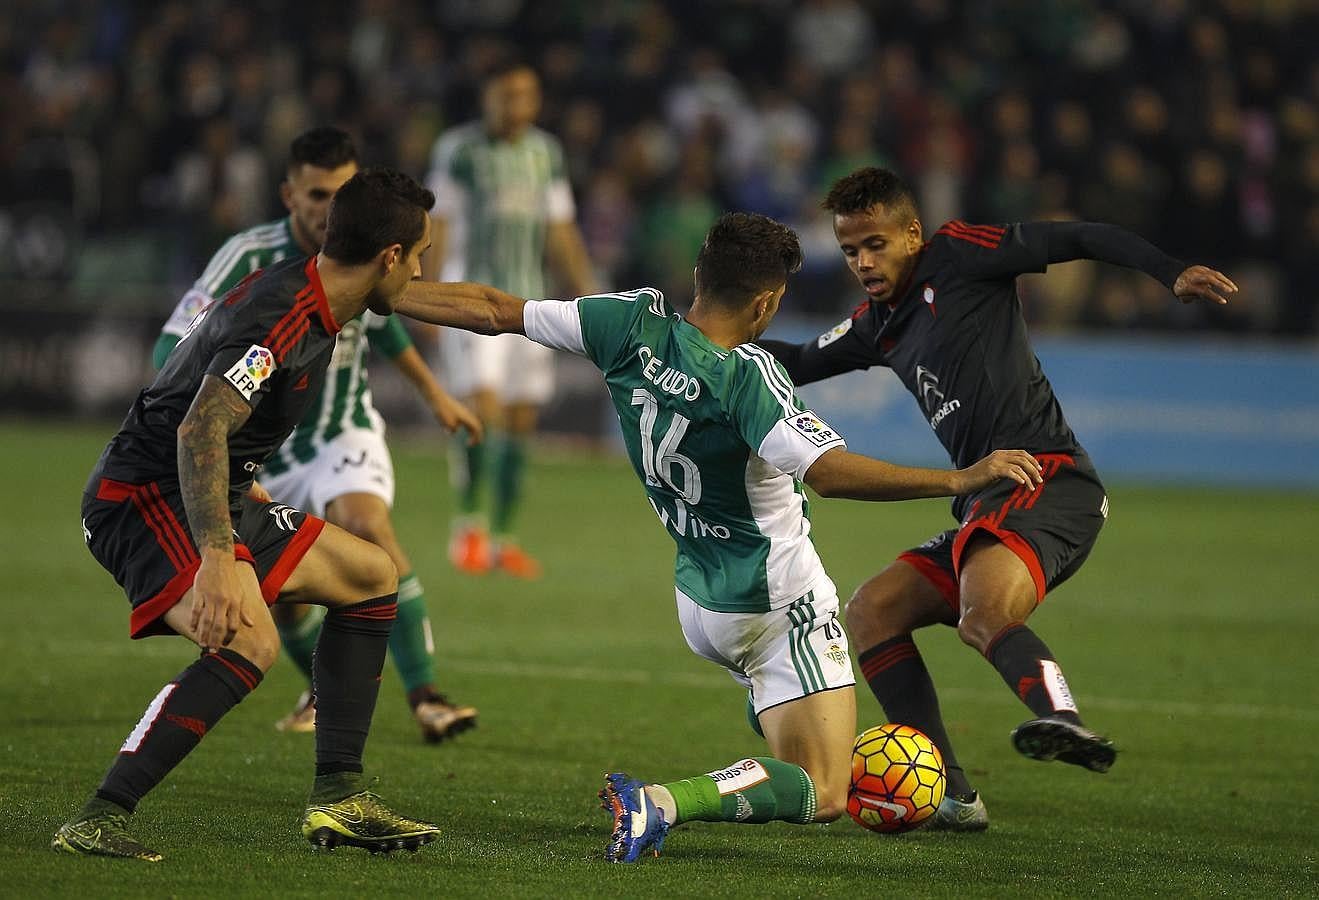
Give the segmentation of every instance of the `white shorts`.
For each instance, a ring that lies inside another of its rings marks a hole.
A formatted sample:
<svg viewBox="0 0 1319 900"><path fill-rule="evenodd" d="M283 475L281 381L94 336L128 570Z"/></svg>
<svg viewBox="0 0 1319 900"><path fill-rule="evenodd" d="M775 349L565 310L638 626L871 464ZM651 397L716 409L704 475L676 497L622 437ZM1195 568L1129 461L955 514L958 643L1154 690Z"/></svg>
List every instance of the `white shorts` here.
<svg viewBox="0 0 1319 900"><path fill-rule="evenodd" d="M686 641L696 654L726 668L735 680L750 691L752 706L757 714L769 708L822 691L855 685L846 636L837 619L839 605L836 591L827 596L814 592L787 606L763 613L720 613L703 608L684 593L676 589L678 615Z"/></svg>
<svg viewBox="0 0 1319 900"><path fill-rule="evenodd" d="M545 404L554 392L554 351L519 334L483 335L452 328L443 328L440 349L446 388L457 397L468 397L478 390L490 390L497 394L503 403L522 403L540 406Z"/></svg>
<svg viewBox="0 0 1319 900"><path fill-rule="evenodd" d="M394 476L391 458L382 433L361 429L349 429L321 447L311 462L299 464L278 475L258 475L257 480L276 500L324 518L326 505L337 497L350 493L368 493L379 497L391 508L394 497Z"/></svg>

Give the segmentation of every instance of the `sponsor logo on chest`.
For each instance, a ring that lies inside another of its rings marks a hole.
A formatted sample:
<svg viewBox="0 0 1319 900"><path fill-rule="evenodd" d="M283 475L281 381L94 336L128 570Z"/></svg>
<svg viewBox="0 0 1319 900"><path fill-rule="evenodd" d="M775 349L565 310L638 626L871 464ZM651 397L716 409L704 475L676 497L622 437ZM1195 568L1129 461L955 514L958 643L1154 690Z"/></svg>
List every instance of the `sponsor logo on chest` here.
<svg viewBox="0 0 1319 900"><path fill-rule="evenodd" d="M960 399L946 400L937 376L923 365L917 365L916 370L916 385L919 398L932 428L936 430L942 421L961 407Z"/></svg>
<svg viewBox="0 0 1319 900"><path fill-rule="evenodd" d="M699 516L680 498L674 499L675 509L672 516L667 508L661 507L654 498L648 498L651 506L664 527L673 531L678 535L701 539L713 538L720 540L728 540L731 536L731 530L725 525L708 522Z"/></svg>

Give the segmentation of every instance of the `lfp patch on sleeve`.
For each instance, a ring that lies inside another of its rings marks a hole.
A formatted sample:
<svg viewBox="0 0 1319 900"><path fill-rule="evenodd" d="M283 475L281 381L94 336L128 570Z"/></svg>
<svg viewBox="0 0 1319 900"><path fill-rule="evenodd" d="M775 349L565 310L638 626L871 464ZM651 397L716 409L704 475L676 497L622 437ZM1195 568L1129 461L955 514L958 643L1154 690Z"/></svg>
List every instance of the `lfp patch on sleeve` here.
<svg viewBox="0 0 1319 900"><path fill-rule="evenodd" d="M841 337L851 330L853 322L852 318L848 318L843 321L818 337L817 342L818 348L823 348Z"/></svg>
<svg viewBox="0 0 1319 900"><path fill-rule="evenodd" d="M747 758L737 762L723 769L707 773L715 782L720 795L723 796L747 789L768 780L770 776L765 767L754 759Z"/></svg>
<svg viewBox="0 0 1319 900"><path fill-rule="evenodd" d="M834 430L820 419L812 411L808 410L787 419L789 425L816 446L822 446L842 439Z"/></svg>
<svg viewBox="0 0 1319 900"><path fill-rule="evenodd" d="M274 371L275 364L272 352L263 346L252 345L242 358L225 373L226 380L239 391L245 399L250 400L261 385Z"/></svg>

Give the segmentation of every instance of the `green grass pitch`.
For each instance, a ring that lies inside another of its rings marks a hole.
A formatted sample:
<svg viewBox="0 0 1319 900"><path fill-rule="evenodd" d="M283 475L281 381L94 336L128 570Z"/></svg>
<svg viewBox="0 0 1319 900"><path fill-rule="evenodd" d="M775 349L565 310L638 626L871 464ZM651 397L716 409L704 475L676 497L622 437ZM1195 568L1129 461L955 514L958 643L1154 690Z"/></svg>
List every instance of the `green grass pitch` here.
<svg viewBox="0 0 1319 900"><path fill-rule="evenodd" d="M423 746L409 718L395 674L388 668L366 760L381 793L401 809L442 823L442 838L419 853L376 857L349 849L316 855L296 830L312 767L312 740L272 730L302 686L286 659L140 808L134 829L167 859L158 866L57 856L48 849L51 833L95 785L149 698L195 655L179 638L129 642L124 596L82 547L77 512L82 481L111 429L0 421L0 450L11 474L1 526L6 624L0 631L0 893L10 896L816 897L913 896L1313 896L1319 893L1319 592L1315 587L1315 494L1113 487L1109 525L1084 572L1049 598L1032 622L1059 656L1087 720L1120 744L1119 762L1107 776L1018 758L1006 735L1027 714L990 668L945 628L919 633L961 755L987 800L993 823L986 835L873 835L844 820L825 827L686 825L670 835L664 856L634 867L610 866L600 859L609 825L595 798L603 772L617 768L660 781L707 771L765 748L744 723L744 696L726 675L688 652L675 619L671 582L672 550L624 463L613 459L547 454L534 463L522 531L548 572L538 584L456 576L443 555L449 503L439 441L405 441L398 447L397 527L428 591L444 690L481 708L480 727L445 745ZM938 501L885 505L820 500L812 504L817 545L843 596L899 552L947 526L947 505ZM858 730L883 720L877 704L862 687Z"/></svg>

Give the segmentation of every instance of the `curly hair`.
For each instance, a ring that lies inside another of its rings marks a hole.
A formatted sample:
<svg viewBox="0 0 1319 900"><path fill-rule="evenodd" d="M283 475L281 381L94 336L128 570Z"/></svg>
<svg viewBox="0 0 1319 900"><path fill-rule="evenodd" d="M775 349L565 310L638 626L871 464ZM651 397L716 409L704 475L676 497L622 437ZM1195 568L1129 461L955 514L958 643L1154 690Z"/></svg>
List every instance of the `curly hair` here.
<svg viewBox="0 0 1319 900"><path fill-rule="evenodd" d="M891 213L898 213L904 218L916 218L917 206L912 190L902 178L890 170L876 167L866 167L855 171L837 180L831 187L821 204L822 208L836 215L846 215L868 211L876 205L882 206Z"/></svg>

